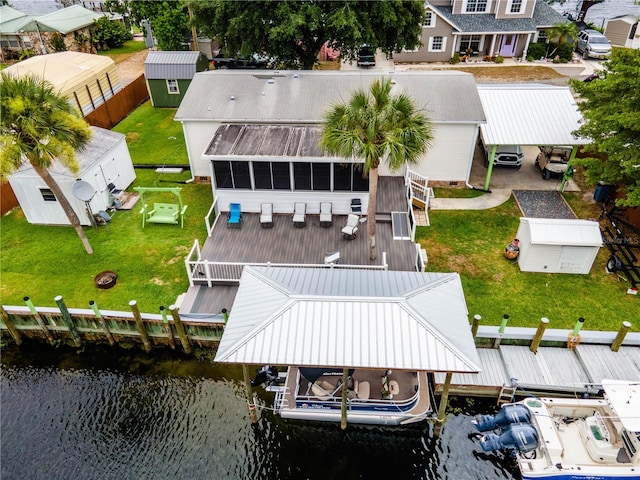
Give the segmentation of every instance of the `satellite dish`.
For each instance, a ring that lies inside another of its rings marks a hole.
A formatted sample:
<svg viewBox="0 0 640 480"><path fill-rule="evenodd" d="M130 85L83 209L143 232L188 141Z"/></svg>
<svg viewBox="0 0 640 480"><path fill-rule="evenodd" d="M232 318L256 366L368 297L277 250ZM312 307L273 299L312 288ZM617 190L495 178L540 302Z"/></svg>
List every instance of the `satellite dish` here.
<svg viewBox="0 0 640 480"><path fill-rule="evenodd" d="M84 202L89 202L93 197L96 193L92 185L87 182L82 180L77 180L72 187L72 191L75 197Z"/></svg>

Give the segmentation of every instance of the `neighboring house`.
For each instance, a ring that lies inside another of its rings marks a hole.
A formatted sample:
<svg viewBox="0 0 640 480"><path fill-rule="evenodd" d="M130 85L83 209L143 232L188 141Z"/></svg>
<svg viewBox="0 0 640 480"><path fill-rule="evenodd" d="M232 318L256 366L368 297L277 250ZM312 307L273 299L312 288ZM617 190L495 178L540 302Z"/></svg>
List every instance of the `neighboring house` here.
<svg viewBox="0 0 640 480"><path fill-rule="evenodd" d="M0 9L0 55L3 62L11 58L12 53L15 52L14 56L19 56L21 52L32 49L34 45L31 41L31 37L22 28L32 21L32 17L17 10L7 5L2 5Z"/></svg>
<svg viewBox="0 0 640 480"><path fill-rule="evenodd" d="M625 47L629 48L640 49L640 31L638 28L639 18L634 15L623 15L607 20L604 33L607 38L613 46Z"/></svg>
<svg viewBox="0 0 640 480"><path fill-rule="evenodd" d="M178 107L184 96L193 78L196 73L208 70L210 64L205 54L194 51L149 51L145 61L145 78L153 107Z"/></svg>
<svg viewBox="0 0 640 480"><path fill-rule="evenodd" d="M58 162L49 170L68 199L83 225L91 225L91 220L87 212L86 204L73 194L73 186L76 180L83 180L92 186L95 193L90 202L91 211L95 214L101 210L105 210L114 204L114 198L109 189L109 184L113 184L118 190L125 190L135 179L135 172L124 135L97 127L91 127L93 134L89 144L82 150L75 153L81 169L76 176ZM66 225L71 224L55 196L28 162L8 177L10 183L28 222L33 224Z"/></svg>
<svg viewBox="0 0 640 480"><path fill-rule="evenodd" d="M91 112L104 103L122 89L117 70L114 62L110 57L67 51L52 54L35 56L6 68L4 72L17 76L32 75L42 77L52 85L85 115Z"/></svg>
<svg viewBox="0 0 640 480"><path fill-rule="evenodd" d="M259 211L261 202L273 202L275 212L286 211L294 201L306 202L311 196L318 201L344 200L333 204L347 207L354 192L362 192L363 205L367 200L368 182L356 164L361 160L329 157L318 147L324 116L333 103L347 100L356 89L368 90L373 81L382 77L381 72L293 71L272 72L220 70L196 74L174 118L182 123L192 175L199 180L212 180L214 196L223 206L231 202L242 202L244 211ZM388 75L394 83L394 91L407 93L432 122L434 139L432 148L412 170L429 178L430 183L463 184L468 180L478 133L478 125L486 121L473 76L466 73L450 71L421 71L417 72L396 72ZM402 175L404 171L390 172L381 164L380 175ZM346 210L334 214L347 214Z"/></svg>
<svg viewBox="0 0 640 480"><path fill-rule="evenodd" d="M95 21L106 14L97 13L77 5L72 6L39 16L27 15L7 6L0 7L0 43L3 49L21 52L25 50L32 50L39 55L53 52L51 45L52 38L56 33L61 35L67 50L92 53L96 52L91 40L91 34Z"/></svg>
<svg viewBox="0 0 640 480"><path fill-rule="evenodd" d="M468 51L481 59L485 56L521 57L525 55L531 42L546 41L546 30L559 23L566 23L567 19L553 9L542 0L432 0L426 2L426 19L422 31L422 46L414 51L405 51L394 54L394 61L399 62L448 62L456 52L464 54Z"/></svg>

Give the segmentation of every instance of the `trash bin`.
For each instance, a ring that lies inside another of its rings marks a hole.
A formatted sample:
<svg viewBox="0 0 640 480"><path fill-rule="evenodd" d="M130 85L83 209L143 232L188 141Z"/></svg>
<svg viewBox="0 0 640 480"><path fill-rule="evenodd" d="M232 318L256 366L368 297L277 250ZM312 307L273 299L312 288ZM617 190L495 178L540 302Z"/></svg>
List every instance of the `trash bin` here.
<svg viewBox="0 0 640 480"><path fill-rule="evenodd" d="M594 192L594 200L598 202L602 202L606 201L613 187L613 185L604 184L603 182L598 182Z"/></svg>

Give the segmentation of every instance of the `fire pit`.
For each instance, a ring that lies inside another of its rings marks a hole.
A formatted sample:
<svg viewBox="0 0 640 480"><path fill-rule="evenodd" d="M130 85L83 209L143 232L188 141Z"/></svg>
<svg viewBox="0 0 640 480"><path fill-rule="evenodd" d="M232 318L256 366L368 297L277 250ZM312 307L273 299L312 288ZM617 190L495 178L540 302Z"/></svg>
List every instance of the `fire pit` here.
<svg viewBox="0 0 640 480"><path fill-rule="evenodd" d="M117 274L112 271L103 271L98 274L94 277L94 281L97 287L101 289L108 289L112 287L116 284Z"/></svg>

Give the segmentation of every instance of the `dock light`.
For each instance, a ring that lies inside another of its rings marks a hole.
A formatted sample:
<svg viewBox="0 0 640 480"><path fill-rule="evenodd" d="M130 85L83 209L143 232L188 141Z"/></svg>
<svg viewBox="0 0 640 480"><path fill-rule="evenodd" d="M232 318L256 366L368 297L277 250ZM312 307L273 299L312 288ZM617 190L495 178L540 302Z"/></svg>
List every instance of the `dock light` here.
<svg viewBox="0 0 640 480"><path fill-rule="evenodd" d="M223 308L221 312L222 312L224 323L226 324L228 320L228 312L226 308Z"/></svg>
<svg viewBox="0 0 640 480"><path fill-rule="evenodd" d="M499 333L504 333L509 317L509 315L504 313L502 321L499 328Z"/></svg>
<svg viewBox="0 0 640 480"><path fill-rule="evenodd" d="M160 306L159 309L162 316L163 323L167 324L168 322L167 314L166 313L165 308L164 306Z"/></svg>
<svg viewBox="0 0 640 480"><path fill-rule="evenodd" d="M585 321L586 320L582 317L580 317L576 323L576 324L574 327L572 334L574 337L578 336L579 333Z"/></svg>

